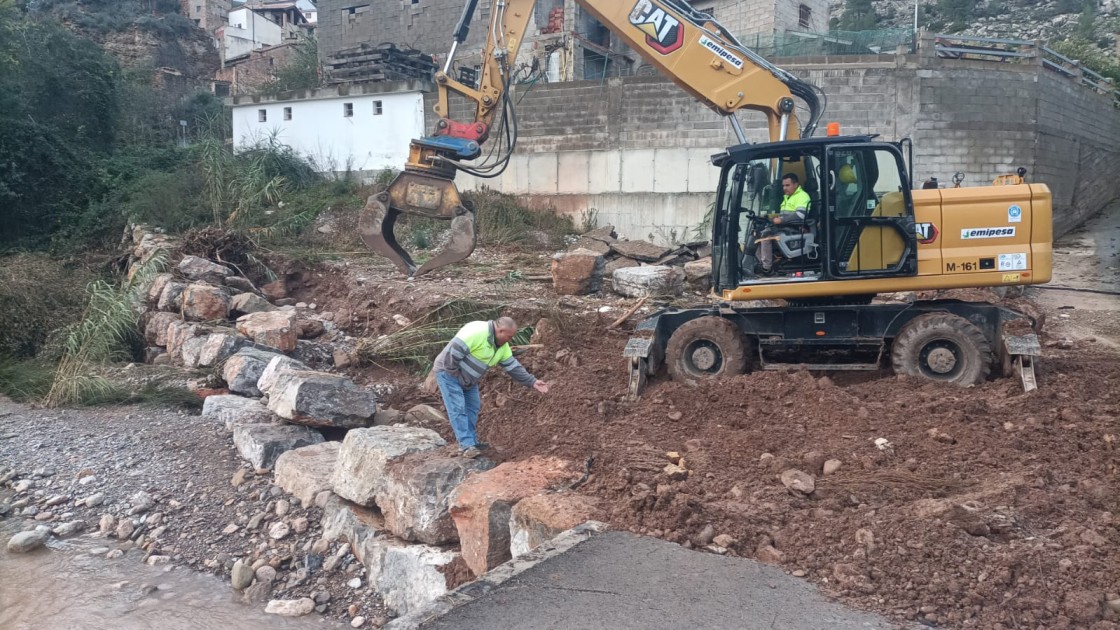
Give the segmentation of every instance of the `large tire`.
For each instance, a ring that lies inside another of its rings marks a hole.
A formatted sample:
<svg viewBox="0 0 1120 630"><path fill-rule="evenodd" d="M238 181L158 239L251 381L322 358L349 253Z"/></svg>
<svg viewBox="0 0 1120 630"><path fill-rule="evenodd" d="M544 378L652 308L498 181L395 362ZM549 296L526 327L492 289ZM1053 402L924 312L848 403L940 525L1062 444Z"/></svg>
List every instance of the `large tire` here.
<svg viewBox="0 0 1120 630"><path fill-rule="evenodd" d="M982 331L966 319L946 312L924 314L911 320L901 331L892 344L892 365L896 374L905 374L965 386L982 383L988 376L992 361L992 348Z"/></svg>
<svg viewBox="0 0 1120 630"><path fill-rule="evenodd" d="M744 373L747 363L747 344L743 333L732 321L716 316L706 316L689 321L676 330L669 340L666 351L666 361L670 375L677 382L695 386L701 380L722 378Z"/></svg>

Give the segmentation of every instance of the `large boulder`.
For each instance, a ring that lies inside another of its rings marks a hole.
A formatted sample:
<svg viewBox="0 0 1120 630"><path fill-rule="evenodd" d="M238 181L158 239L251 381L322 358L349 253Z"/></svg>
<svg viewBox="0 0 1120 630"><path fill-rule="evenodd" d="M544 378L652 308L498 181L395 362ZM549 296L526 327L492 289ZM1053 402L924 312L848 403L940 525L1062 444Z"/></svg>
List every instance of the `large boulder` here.
<svg viewBox="0 0 1120 630"><path fill-rule="evenodd" d="M160 273L155 276L152 281L147 290L147 302L153 305L157 305L161 295L169 282L173 281L174 277L171 273Z"/></svg>
<svg viewBox="0 0 1120 630"><path fill-rule="evenodd" d="M520 500L555 488L574 483L583 473L570 462L556 458L536 456L527 460L502 464L491 470L473 475L455 489L450 496L450 513L456 525L464 558L475 575L480 575L511 558L510 520L513 508Z"/></svg>
<svg viewBox="0 0 1120 630"><path fill-rule="evenodd" d="M274 413L291 422L305 425L344 428L356 428L369 426L376 411L376 394L359 387L346 377L322 372L302 371L282 374L275 385L270 388L268 406Z"/></svg>
<svg viewBox="0 0 1120 630"><path fill-rule="evenodd" d="M50 529L44 526L41 526L31 531L25 531L14 534L9 540L7 544L7 551L10 553L26 553L43 546L49 540L51 533Z"/></svg>
<svg viewBox="0 0 1120 630"><path fill-rule="evenodd" d="M157 309L161 311L170 312L181 312L182 294L188 285L183 283L174 281L168 281L164 285L157 302Z"/></svg>
<svg viewBox="0 0 1120 630"><path fill-rule="evenodd" d="M494 468L494 463L484 458L470 459L442 454L421 453L405 457L389 466L383 489L376 497L376 503L384 513L386 526L397 536L405 540L436 545L448 544L457 540L458 534L448 509L448 499L451 493L468 475Z"/></svg>
<svg viewBox="0 0 1120 630"><path fill-rule="evenodd" d="M540 545L551 540L560 534L584 522L599 518L599 508L596 500L588 496L569 493L548 493L529 497L520 501L513 507L510 521L511 543L511 555L515 557L525 554Z"/></svg>
<svg viewBox="0 0 1120 630"><path fill-rule="evenodd" d="M214 263L206 259L188 255L181 260L178 266L178 270L182 275L191 280L217 284L223 284L225 279L233 274L232 270L225 266Z"/></svg>
<svg viewBox="0 0 1120 630"><path fill-rule="evenodd" d="M183 342L179 355L179 358L183 366L190 368L195 368L199 367L199 362L207 337L199 336L189 338Z"/></svg>
<svg viewBox="0 0 1120 630"><path fill-rule="evenodd" d="M375 570L379 572L380 562L386 547L394 543L401 546L406 544L392 537L385 528L382 516L377 510L358 505L332 494L323 507L323 514L320 522L323 528L323 537L331 541L341 539L349 543L353 554L367 569L367 581L376 582Z"/></svg>
<svg viewBox="0 0 1120 630"><path fill-rule="evenodd" d="M259 312L275 311L278 308L263 298L250 292L246 292L235 295L231 300L231 311L236 314L249 314Z"/></svg>
<svg viewBox="0 0 1120 630"><path fill-rule="evenodd" d="M405 615L424 606L474 578L459 552L424 545L388 546L381 558L379 576L374 586L387 607L397 615Z"/></svg>
<svg viewBox="0 0 1120 630"><path fill-rule="evenodd" d="M251 341L232 330L226 329L218 329L207 336L204 341L199 356L198 363L199 367L212 367L218 365L247 345L251 345Z"/></svg>
<svg viewBox="0 0 1120 630"><path fill-rule="evenodd" d="M146 321L144 329L144 337L145 341L148 345L166 347L168 344L168 328L172 323L181 321L178 315L168 312L148 312L146 315Z"/></svg>
<svg viewBox="0 0 1120 630"><path fill-rule="evenodd" d="M334 470L338 457L340 442L325 442L299 448L282 453L276 460L274 468L274 481L277 486L299 499L304 507L311 506L320 492L331 489Z"/></svg>
<svg viewBox="0 0 1120 630"><path fill-rule="evenodd" d="M698 287L704 287L710 285L712 270L712 258L709 256L697 260L688 262L684 264L683 269L685 277L689 284Z"/></svg>
<svg viewBox="0 0 1120 630"><path fill-rule="evenodd" d="M269 395L273 386L278 382L281 377L289 373L299 371L310 371L309 367L298 360L283 356L277 356L270 360L257 383L257 388L262 395Z"/></svg>
<svg viewBox="0 0 1120 630"><path fill-rule="evenodd" d="M296 325L296 314L292 311L270 311L253 313L241 316L237 320L237 330L257 343L276 348L283 352L290 352L295 349L299 331Z"/></svg>
<svg viewBox="0 0 1120 630"><path fill-rule="evenodd" d="M230 299L228 294L222 289L209 284L199 283L189 284L183 291L182 296L181 312L184 319L194 321L210 321L225 320L229 313Z"/></svg>
<svg viewBox="0 0 1120 630"><path fill-rule="evenodd" d="M610 244L610 249L622 256L643 262L656 262L670 252L672 248L663 246L655 245L645 241L615 241Z"/></svg>
<svg viewBox="0 0 1120 630"><path fill-rule="evenodd" d="M348 432L341 447L333 479L333 489L339 496L364 506L375 506L377 495L385 493L388 483L387 468L393 460L409 454L435 449L447 444L436 432L426 429L403 426L380 426L364 429L356 429Z"/></svg>
<svg viewBox="0 0 1120 630"><path fill-rule="evenodd" d="M582 249L590 251L602 256L609 254L611 250L610 245L603 241L586 237L581 237L568 247L568 251L571 252Z"/></svg>
<svg viewBox="0 0 1120 630"><path fill-rule="evenodd" d="M562 295L581 295L597 292L600 288L606 264L603 256L593 251L582 249L569 252L554 254L552 261L551 270L554 291Z"/></svg>
<svg viewBox="0 0 1120 630"><path fill-rule="evenodd" d="M628 297L664 296L676 296L682 292L683 286L684 273L680 268L656 265L625 268L614 270L612 277L612 287L615 292Z"/></svg>
<svg viewBox="0 0 1120 630"><path fill-rule="evenodd" d="M196 324L183 321L177 317L169 323L166 333L166 349L168 354L176 358L180 356L183 345L186 341L199 335L202 331L200 327Z"/></svg>
<svg viewBox="0 0 1120 630"><path fill-rule="evenodd" d="M251 463L255 468L262 469L272 468L276 460L282 453L298 448L323 442L324 440L321 434L310 428L301 426L268 424L238 424L233 429L233 441L242 457Z"/></svg>
<svg viewBox="0 0 1120 630"><path fill-rule="evenodd" d="M230 391L247 396L258 397L262 395L258 387L258 383L267 366L272 360L284 356L277 353L261 350L256 348L242 347L225 361L222 372L225 381Z"/></svg>
<svg viewBox="0 0 1120 630"><path fill-rule="evenodd" d="M235 395L220 394L206 397L203 404L202 417L215 420L225 426L228 431L232 431L237 424L270 424L277 418L260 401Z"/></svg>

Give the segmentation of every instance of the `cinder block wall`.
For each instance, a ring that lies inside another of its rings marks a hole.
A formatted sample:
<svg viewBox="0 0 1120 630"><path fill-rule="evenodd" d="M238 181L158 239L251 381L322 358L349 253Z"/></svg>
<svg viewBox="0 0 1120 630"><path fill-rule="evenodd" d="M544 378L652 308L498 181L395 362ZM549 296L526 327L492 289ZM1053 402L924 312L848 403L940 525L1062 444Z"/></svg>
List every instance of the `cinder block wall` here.
<svg viewBox="0 0 1120 630"><path fill-rule="evenodd" d="M845 134L874 133L886 140L914 139L914 174L918 182L934 176L948 185L955 171L965 173L965 185L989 185L993 178L1026 166L1029 180L1048 184L1054 195L1056 234L1063 234L1120 196L1120 115L1109 99L1039 66L885 57L783 60L779 65L821 86L829 98L824 122L839 121ZM628 77L603 81L539 85L517 93L521 140L508 172L498 179L472 181L461 177L461 187L490 186L578 215L590 208L597 209L601 222L614 221L630 238L685 232L703 218L716 186L716 169L705 166L706 157L735 142L727 123L661 77ZM742 117L751 142L767 139L761 115L748 114ZM461 103L451 114L462 121L472 116ZM428 129L435 123L430 96L426 101ZM644 215L639 205L650 207L655 199L657 208Z"/></svg>

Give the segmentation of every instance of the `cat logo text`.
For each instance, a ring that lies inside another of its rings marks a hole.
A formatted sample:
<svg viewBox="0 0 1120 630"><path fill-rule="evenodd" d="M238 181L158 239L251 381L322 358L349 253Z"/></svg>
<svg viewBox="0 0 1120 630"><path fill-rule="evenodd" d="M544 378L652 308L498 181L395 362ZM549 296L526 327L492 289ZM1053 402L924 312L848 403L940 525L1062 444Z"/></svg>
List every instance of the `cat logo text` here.
<svg viewBox="0 0 1120 630"><path fill-rule="evenodd" d="M630 22L646 34L646 44L659 53L665 55L672 53L682 46L684 39L684 28L680 21L658 4L650 0L639 0L631 11L629 18Z"/></svg>

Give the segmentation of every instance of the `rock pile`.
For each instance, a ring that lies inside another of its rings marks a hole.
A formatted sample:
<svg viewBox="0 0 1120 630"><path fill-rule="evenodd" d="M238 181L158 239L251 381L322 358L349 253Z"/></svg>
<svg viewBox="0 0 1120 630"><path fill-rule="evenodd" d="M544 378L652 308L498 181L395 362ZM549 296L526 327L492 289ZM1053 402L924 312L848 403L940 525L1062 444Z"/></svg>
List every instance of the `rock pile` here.
<svg viewBox="0 0 1120 630"><path fill-rule="evenodd" d="M619 240L612 226L606 226L584 234L565 251L553 255L551 271L554 290L561 295L583 295L600 291L604 286L621 295L629 297L659 297L680 295L686 286L701 290L707 289L711 273L711 248L707 241L688 243L677 246L662 246L643 241Z"/></svg>

